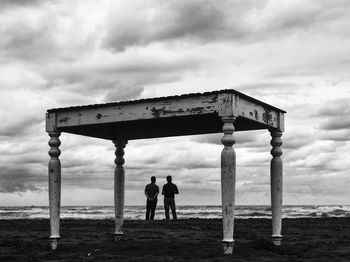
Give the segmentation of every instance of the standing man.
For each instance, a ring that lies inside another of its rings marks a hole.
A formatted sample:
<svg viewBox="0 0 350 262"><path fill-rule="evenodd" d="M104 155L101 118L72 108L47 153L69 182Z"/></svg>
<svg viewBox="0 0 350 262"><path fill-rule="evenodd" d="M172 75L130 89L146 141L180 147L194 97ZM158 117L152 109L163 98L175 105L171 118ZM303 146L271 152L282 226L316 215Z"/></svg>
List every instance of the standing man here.
<svg viewBox="0 0 350 262"><path fill-rule="evenodd" d="M146 209L146 220L153 220L155 215L155 211L157 204L157 197L159 193L159 187L155 184L156 180L156 178L157 177L153 176L151 178L151 183L147 184L145 188L144 192L147 198Z"/></svg>
<svg viewBox="0 0 350 262"><path fill-rule="evenodd" d="M173 219L175 220L177 219L175 203L175 194L179 194L178 189L176 185L172 183L172 178L171 176L167 176L167 185L166 183L163 187L162 193L164 196L164 204L166 220L169 220L169 206L170 206L172 213Z"/></svg>

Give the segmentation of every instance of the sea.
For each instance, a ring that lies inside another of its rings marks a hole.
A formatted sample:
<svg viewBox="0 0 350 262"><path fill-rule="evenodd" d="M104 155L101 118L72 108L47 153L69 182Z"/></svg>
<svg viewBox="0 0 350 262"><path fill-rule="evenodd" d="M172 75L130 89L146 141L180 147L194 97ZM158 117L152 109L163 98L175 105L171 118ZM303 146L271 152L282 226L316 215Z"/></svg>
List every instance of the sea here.
<svg viewBox="0 0 350 262"><path fill-rule="evenodd" d="M350 205L285 205L283 208L283 218L313 218L336 217L350 217ZM64 219L114 219L114 206L62 206L60 217ZM0 207L0 219L49 219L49 208L40 206L20 207ZM187 205L185 206L177 206L177 216L181 219L197 218L208 219L216 219L221 218L222 214L221 206L193 206ZM237 205L235 208L235 218L243 219L254 218L271 218L271 207L267 205ZM145 217L145 206L125 206L124 211L124 219L129 220L143 220ZM156 210L155 220L161 220L165 218L163 206L158 206Z"/></svg>

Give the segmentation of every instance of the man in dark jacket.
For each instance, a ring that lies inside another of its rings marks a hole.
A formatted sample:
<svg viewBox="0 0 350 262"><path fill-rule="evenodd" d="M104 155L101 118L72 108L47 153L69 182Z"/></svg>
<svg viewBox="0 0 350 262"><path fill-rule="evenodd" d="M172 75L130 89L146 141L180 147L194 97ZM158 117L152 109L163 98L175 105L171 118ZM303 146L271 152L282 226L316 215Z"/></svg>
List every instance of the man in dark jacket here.
<svg viewBox="0 0 350 262"><path fill-rule="evenodd" d="M159 191L159 187L155 184L156 180L156 178L157 177L153 176L151 178L151 183L146 185L144 192L147 198L146 207L146 220L153 220L155 215L155 211L157 204L157 198Z"/></svg>
<svg viewBox="0 0 350 262"><path fill-rule="evenodd" d="M164 205L166 220L170 219L169 218L169 206L170 206L172 213L173 219L177 220L175 201L175 194L179 194L178 189L176 185L172 183L172 178L171 176L167 176L167 178L166 178L168 183L163 186L162 194L164 195Z"/></svg>

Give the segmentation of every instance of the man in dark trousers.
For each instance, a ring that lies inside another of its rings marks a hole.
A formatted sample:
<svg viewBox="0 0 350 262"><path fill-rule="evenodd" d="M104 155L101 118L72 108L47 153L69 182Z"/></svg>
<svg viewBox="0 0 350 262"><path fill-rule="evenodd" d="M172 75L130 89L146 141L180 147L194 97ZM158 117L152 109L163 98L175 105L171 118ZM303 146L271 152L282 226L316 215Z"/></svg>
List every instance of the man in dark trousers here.
<svg viewBox="0 0 350 262"><path fill-rule="evenodd" d="M146 209L146 220L153 220L155 215L155 211L157 204L157 197L159 193L159 187L155 184L156 180L156 178L157 177L153 176L151 178L151 183L146 185L144 192L147 198Z"/></svg>
<svg viewBox="0 0 350 262"><path fill-rule="evenodd" d="M169 220L169 206L170 206L172 213L173 219L175 220L177 219L175 203L175 194L179 194L178 189L176 185L172 183L172 178L171 176L167 176L167 178L166 178L168 183L163 186L162 194L164 195L164 204L166 220Z"/></svg>

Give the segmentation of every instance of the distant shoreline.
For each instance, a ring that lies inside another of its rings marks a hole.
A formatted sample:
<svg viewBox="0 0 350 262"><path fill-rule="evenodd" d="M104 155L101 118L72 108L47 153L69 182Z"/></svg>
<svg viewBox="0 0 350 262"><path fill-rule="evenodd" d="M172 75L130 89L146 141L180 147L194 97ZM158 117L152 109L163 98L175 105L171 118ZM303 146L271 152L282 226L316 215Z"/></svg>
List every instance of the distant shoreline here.
<svg viewBox="0 0 350 262"><path fill-rule="evenodd" d="M323 217L350 217L350 206L340 205L329 206L331 205L321 206L308 205L288 206L283 206L283 218ZM115 211L113 206L62 206L60 210L62 219L114 219ZM49 207L29 206L31 207L0 207L0 219L28 219L49 218ZM204 219L213 218L222 218L222 210L221 206L208 206L186 205L188 206L177 205L177 215L179 219L190 218L200 218ZM236 205L234 212L235 218L256 218L271 218L271 206L267 205ZM145 217L145 206L125 206L124 211L124 218L128 220L143 220ZM159 204L156 210L155 220L159 220L165 218L163 205Z"/></svg>
<svg viewBox="0 0 350 262"><path fill-rule="evenodd" d="M350 204L298 204L292 205L294 204L289 204L287 205L283 205L283 207L302 206L350 206ZM0 208L5 207L3 208L20 207L38 207L47 208L50 206L46 205L0 205ZM87 204L85 205L67 205L61 206L61 208L70 207L114 207L114 205L92 205ZM216 205L203 205L205 204L197 205L188 205L190 204L182 205L179 204L176 206L181 207L197 206L202 207L221 207L221 205L220 204ZM256 206L267 207L271 205L265 204L257 205L249 204L237 204L234 206L238 207L249 206ZM125 205L125 207L143 207L146 205L142 204L138 204L140 205Z"/></svg>

